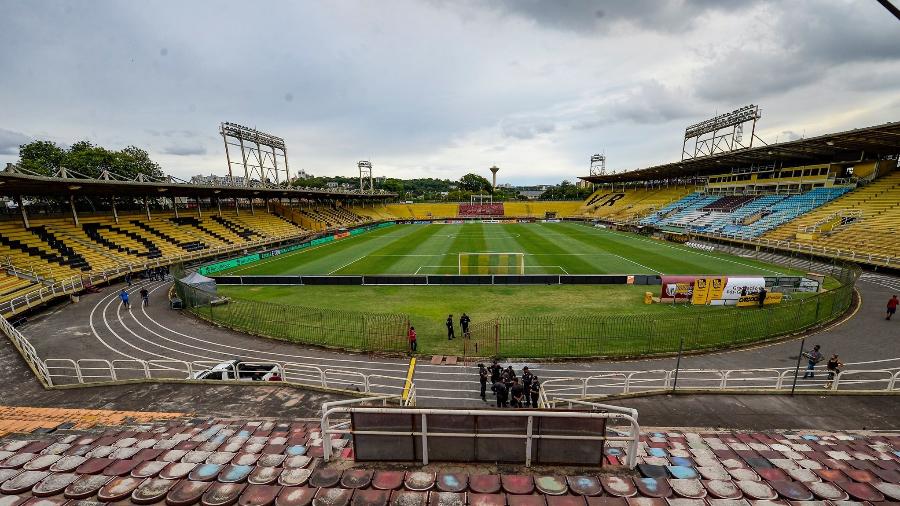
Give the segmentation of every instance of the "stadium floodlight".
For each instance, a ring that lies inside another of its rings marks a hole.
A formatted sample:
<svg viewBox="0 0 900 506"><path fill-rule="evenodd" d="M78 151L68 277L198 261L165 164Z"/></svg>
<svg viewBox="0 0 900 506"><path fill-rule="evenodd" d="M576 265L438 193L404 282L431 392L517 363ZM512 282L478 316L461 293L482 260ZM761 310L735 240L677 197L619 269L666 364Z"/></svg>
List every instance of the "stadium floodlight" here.
<svg viewBox="0 0 900 506"><path fill-rule="evenodd" d="M460 252L458 255L458 274L463 275L495 275L512 274L525 275L525 254L521 252Z"/></svg>
<svg viewBox="0 0 900 506"><path fill-rule="evenodd" d="M360 182L359 189L361 193L374 193L373 177L372 172L372 163L366 160L362 160L357 163L359 171Z"/></svg>
<svg viewBox="0 0 900 506"><path fill-rule="evenodd" d="M220 130L225 146L225 150L229 184L241 186L274 186L289 185L290 177L286 146L283 138L234 123L224 122L220 126ZM235 177L232 170L234 165L243 168L243 176ZM230 149L239 148L240 159L233 161Z"/></svg>
<svg viewBox="0 0 900 506"><path fill-rule="evenodd" d="M595 154L590 157L590 165L589 174L592 176L602 176L606 174L606 159L605 155L601 154Z"/></svg>
<svg viewBox="0 0 900 506"><path fill-rule="evenodd" d="M722 114L689 126L685 130L683 146L682 160L703 157L752 147L754 139L764 142L755 133L756 123L761 117L761 111L757 105L752 104L737 109L728 113ZM744 126L748 123L752 124L748 142L744 142ZM693 139L693 148L688 147Z"/></svg>

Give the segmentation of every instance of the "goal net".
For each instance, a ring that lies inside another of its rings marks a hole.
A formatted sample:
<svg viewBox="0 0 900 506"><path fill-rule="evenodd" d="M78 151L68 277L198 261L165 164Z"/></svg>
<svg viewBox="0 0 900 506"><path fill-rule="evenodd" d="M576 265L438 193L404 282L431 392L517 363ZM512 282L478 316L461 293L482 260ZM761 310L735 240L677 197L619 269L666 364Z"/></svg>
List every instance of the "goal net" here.
<svg viewBox="0 0 900 506"><path fill-rule="evenodd" d="M518 252L507 252L503 253L459 253L458 258L459 274L463 275L468 274L525 274L525 268L524 253Z"/></svg>

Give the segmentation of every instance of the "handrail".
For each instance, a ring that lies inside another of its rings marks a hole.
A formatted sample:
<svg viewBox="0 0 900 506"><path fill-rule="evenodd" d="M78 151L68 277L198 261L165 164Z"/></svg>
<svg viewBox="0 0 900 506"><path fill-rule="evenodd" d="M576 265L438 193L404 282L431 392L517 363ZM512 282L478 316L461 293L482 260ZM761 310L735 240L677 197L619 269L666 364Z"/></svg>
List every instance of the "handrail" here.
<svg viewBox="0 0 900 506"><path fill-rule="evenodd" d="M526 443L524 461L526 468L531 466L533 444L535 440L562 440L623 441L628 443L626 454L626 464L631 470L637 465L637 451L640 435L640 427L636 418L624 412L558 411L524 410L445 409L433 408L418 409L402 408L355 407L344 405L323 408L320 425L323 443L324 461L329 462L332 457L332 447L331 436L335 434L343 435L347 434L393 436L408 436L421 438L422 464L429 464L428 437L443 437L485 439L524 439ZM526 432L522 434L503 433L497 434L478 432L433 432L428 430L428 415L439 416L522 417L527 418ZM601 435L568 435L536 434L532 432L533 423L535 418L568 418L622 420L630 424L630 433L623 436L605 434ZM419 430L400 431L392 430L356 430L352 427L346 428L346 422L341 422L337 425L331 425L331 416L338 413L345 414L361 413L370 414L405 414L421 417L421 425Z"/></svg>
<svg viewBox="0 0 900 506"><path fill-rule="evenodd" d="M677 369L644 371L601 371L588 377L561 377L545 379L540 385L539 406L544 407L576 400L617 396L635 393L635 386L640 385L641 393L675 392L679 389L694 391L720 391L742 389L789 391L794 386L792 380L796 369L753 368L749 369L678 369L678 385L674 381ZM870 369L846 370L837 374L833 382L827 378L827 369L819 367L814 370L820 375L811 380L804 379L798 390L823 387L836 392L841 384L876 384L877 388L859 389L841 389L841 391L880 391L891 392L900 391L900 369ZM880 375L877 379L868 378L848 380L847 376ZM656 378L642 378L638 376L649 374L658 374ZM802 373L807 370L803 368L798 372Z"/></svg>

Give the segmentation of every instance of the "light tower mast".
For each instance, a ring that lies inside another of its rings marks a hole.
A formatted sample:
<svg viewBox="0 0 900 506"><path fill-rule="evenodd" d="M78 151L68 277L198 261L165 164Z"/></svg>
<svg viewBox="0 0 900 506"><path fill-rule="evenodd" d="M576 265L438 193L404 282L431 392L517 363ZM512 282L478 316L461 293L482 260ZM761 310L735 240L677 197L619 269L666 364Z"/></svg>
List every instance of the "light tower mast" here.
<svg viewBox="0 0 900 506"><path fill-rule="evenodd" d="M372 166L371 162L364 160L358 162L359 175L360 179L360 184L359 188L361 193L374 193L373 177L372 172Z"/></svg>
<svg viewBox="0 0 900 506"><path fill-rule="evenodd" d="M605 155L601 154L595 154L590 157L590 169L589 174L592 176L601 176L606 175L606 159Z"/></svg>

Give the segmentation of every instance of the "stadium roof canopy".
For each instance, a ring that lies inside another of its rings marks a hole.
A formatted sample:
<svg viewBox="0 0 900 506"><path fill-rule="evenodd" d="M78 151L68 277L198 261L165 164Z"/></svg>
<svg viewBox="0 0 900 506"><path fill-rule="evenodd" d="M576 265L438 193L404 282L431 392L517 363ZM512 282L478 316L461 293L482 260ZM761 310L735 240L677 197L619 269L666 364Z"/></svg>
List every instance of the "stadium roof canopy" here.
<svg viewBox="0 0 900 506"><path fill-rule="evenodd" d="M599 176L585 176L579 178L596 184L674 179L728 173L731 169L776 163L786 167L822 163L855 161L864 157L870 159L880 156L900 154L900 122L890 122L885 124L780 143L767 145L674 162L641 169Z"/></svg>
<svg viewBox="0 0 900 506"><path fill-rule="evenodd" d="M314 200L383 200L396 197L396 194L380 191L373 193L361 193L357 191L314 188L292 187L221 185L179 182L171 178L167 181L146 181L111 179L100 179L73 177L53 177L36 175L16 170L14 166L8 166L5 171L0 171L0 195L43 196L67 197L71 195L133 197L151 197L226 198L298 198Z"/></svg>

